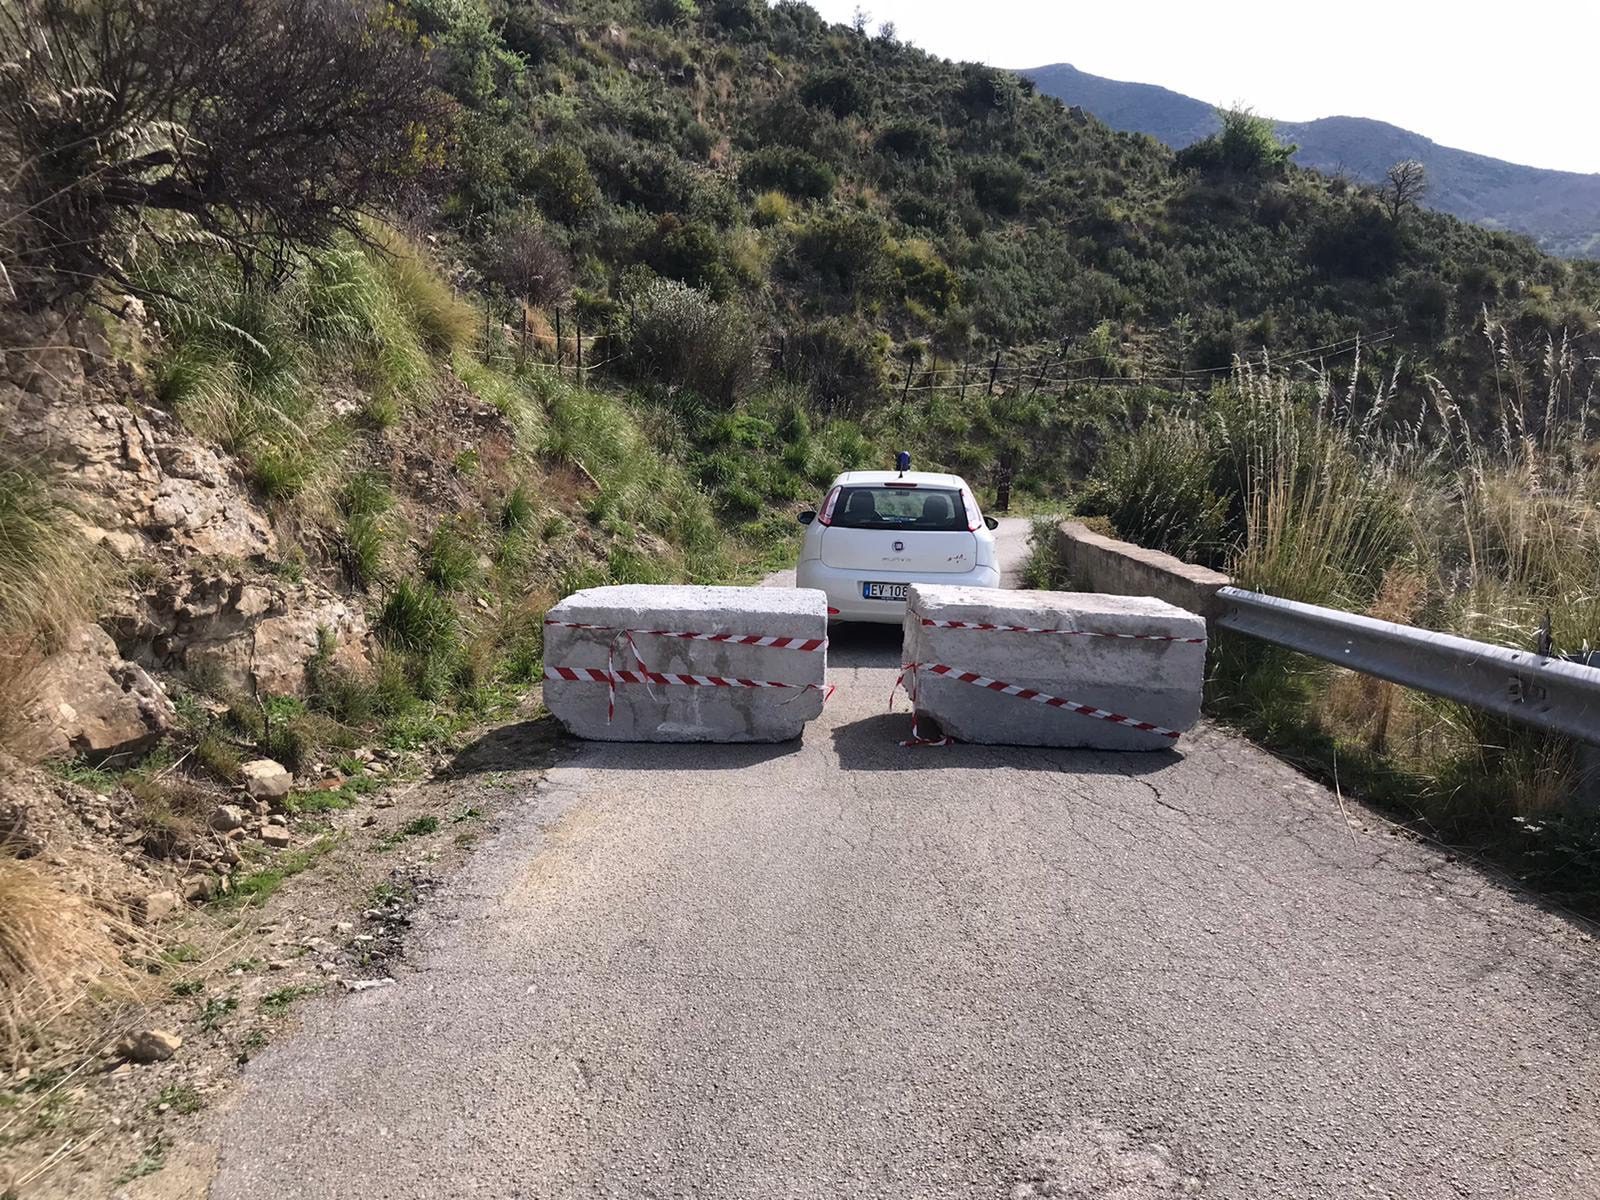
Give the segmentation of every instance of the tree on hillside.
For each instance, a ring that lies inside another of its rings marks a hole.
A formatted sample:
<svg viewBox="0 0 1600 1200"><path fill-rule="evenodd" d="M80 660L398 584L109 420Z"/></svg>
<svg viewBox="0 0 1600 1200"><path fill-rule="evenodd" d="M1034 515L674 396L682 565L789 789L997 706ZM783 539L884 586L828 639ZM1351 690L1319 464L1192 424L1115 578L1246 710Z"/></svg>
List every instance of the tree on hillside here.
<svg viewBox="0 0 1600 1200"><path fill-rule="evenodd" d="M559 303L567 297L572 287L571 269L565 253L540 226L524 220L510 220L503 224L490 245L484 268L484 277L503 288L508 295L528 305L541 308Z"/></svg>
<svg viewBox="0 0 1600 1200"><path fill-rule="evenodd" d="M1428 182L1423 164L1415 160L1405 160L1392 165L1387 172L1385 181L1380 190L1380 196L1393 224L1397 227L1401 224L1407 212L1419 206L1428 189Z"/></svg>
<svg viewBox="0 0 1600 1200"><path fill-rule="evenodd" d="M0 239L0 253L22 299L38 304L107 276L132 287L129 247L198 239L225 244L249 270L282 265L287 247L358 229L363 212L394 205L437 159L445 100L432 84L430 67L412 28L378 0L14 0L0 8Z"/></svg>
<svg viewBox="0 0 1600 1200"><path fill-rule="evenodd" d="M1297 147L1280 141L1272 122L1244 107L1217 110L1223 126L1221 131L1197 142L1179 152L1177 160L1180 167L1212 175L1223 175L1247 179L1275 178L1285 171Z"/></svg>

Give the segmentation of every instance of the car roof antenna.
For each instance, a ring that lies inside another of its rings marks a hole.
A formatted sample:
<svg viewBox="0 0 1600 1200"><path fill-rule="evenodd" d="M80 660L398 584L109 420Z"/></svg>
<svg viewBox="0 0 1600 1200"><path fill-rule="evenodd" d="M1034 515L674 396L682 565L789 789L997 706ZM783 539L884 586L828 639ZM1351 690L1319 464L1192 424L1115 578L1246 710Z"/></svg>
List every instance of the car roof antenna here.
<svg viewBox="0 0 1600 1200"><path fill-rule="evenodd" d="M896 468L899 472L902 479L906 472L911 469L911 456L909 452L902 450L897 453L896 458Z"/></svg>

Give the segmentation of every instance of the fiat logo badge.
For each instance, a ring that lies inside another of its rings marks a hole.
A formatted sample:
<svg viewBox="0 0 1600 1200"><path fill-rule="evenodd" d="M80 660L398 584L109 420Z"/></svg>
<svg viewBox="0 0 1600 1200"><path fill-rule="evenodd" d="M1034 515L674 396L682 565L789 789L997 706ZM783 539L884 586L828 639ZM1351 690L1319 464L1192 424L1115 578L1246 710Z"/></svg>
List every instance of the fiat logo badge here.
<svg viewBox="0 0 1600 1200"><path fill-rule="evenodd" d="M902 551L906 548L904 542L898 540L893 543L893 549L897 552Z"/></svg>

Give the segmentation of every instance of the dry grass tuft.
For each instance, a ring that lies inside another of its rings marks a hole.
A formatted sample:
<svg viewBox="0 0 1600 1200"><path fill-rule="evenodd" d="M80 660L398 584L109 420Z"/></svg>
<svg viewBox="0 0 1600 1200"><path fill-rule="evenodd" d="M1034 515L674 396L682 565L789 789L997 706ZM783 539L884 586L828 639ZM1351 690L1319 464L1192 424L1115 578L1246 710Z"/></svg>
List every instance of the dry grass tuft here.
<svg viewBox="0 0 1600 1200"><path fill-rule="evenodd" d="M0 854L0 1058L13 1061L29 1040L68 1012L90 994L131 994L135 977L124 956L125 948L134 942L136 933L126 920L104 910L89 897L67 891L39 866Z"/></svg>
<svg viewBox="0 0 1600 1200"><path fill-rule="evenodd" d="M91 544L82 536L69 494L29 463L0 454L0 745L26 759L37 757L36 748L25 744L17 715L24 711L37 666L73 626L89 618L103 579L102 564Z"/></svg>
<svg viewBox="0 0 1600 1200"><path fill-rule="evenodd" d="M52 641L83 619L89 611L101 577L91 546L79 531L69 497L31 464L0 456L0 635L23 636L36 635Z"/></svg>

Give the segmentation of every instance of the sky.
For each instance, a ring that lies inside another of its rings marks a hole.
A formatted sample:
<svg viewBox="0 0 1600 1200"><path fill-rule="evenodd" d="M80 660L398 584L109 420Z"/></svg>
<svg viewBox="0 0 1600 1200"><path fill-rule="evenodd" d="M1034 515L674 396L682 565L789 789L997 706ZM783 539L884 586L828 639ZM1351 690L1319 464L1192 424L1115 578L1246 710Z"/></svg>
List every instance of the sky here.
<svg viewBox="0 0 1600 1200"><path fill-rule="evenodd" d="M940 56L1016 69L1065 62L1091 74L1164 86L1215 104L1241 103L1277 120L1300 121L1339 114L1389 121L1444 144L1520 163L1573 171L1600 172L1600 148L1591 57L1600 42L1600 4L1592 0L1538 0L1524 8L1489 7L1480 0L1347 0L1339 6L1256 0L1139 0L1133 3L1083 3L1072 0L808 0L827 20L848 22L859 7L871 15L871 28L892 20L901 39Z"/></svg>

